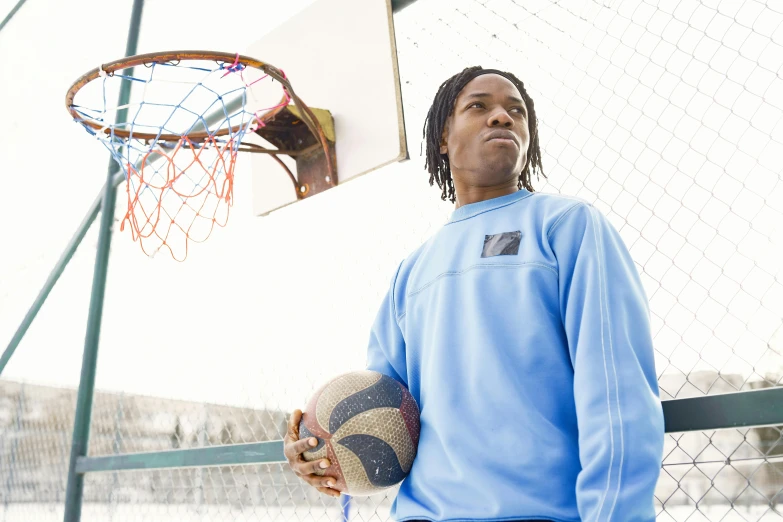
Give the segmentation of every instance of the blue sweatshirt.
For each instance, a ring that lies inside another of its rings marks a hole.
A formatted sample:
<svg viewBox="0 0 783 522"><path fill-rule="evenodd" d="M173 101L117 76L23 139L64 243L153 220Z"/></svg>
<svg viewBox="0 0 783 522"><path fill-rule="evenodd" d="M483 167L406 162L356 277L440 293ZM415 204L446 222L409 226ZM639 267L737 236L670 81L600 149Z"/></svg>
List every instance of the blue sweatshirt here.
<svg viewBox="0 0 783 522"><path fill-rule="evenodd" d="M397 520L506 520L545 519L555 521L654 521L653 495L662 460L664 428L655 369L647 300L633 261L619 235L603 215L582 200L524 191L456 208L449 222L400 264L373 327L369 344L367 368L393 377L407 386L421 410L421 434L416 459L394 502L392 516Z"/></svg>

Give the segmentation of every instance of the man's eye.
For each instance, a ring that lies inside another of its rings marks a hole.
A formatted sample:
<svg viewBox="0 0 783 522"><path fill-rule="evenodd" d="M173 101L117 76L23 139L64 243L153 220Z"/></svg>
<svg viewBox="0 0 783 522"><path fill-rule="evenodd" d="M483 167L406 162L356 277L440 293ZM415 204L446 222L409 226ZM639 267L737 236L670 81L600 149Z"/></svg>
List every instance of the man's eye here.
<svg viewBox="0 0 783 522"><path fill-rule="evenodd" d="M468 108L472 108L476 107L479 108L483 108L483 104L482 104L479 102L475 102L468 106Z"/></svg>
<svg viewBox="0 0 783 522"><path fill-rule="evenodd" d="M520 114L524 115L524 109L520 107L515 107L510 110L518 112Z"/></svg>

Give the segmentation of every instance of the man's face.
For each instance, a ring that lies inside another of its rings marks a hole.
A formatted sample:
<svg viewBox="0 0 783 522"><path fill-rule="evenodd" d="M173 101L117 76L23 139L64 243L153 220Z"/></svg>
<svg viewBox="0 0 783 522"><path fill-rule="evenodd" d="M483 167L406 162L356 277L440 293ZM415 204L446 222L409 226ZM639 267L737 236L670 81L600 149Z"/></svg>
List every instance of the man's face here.
<svg viewBox="0 0 783 522"><path fill-rule="evenodd" d="M484 74L473 79L465 86L456 99L452 114L448 119L443 134L440 150L441 154L448 154L453 179L458 183L463 183L476 187L492 187L516 180L526 163L529 140L527 108L520 93L511 81L502 76L494 74Z"/></svg>

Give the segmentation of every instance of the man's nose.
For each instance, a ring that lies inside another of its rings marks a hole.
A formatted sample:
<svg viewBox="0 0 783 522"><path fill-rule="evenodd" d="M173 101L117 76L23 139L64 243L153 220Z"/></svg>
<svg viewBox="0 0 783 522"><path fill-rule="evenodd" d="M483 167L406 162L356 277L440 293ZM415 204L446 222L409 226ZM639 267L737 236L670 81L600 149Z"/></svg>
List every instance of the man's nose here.
<svg viewBox="0 0 783 522"><path fill-rule="evenodd" d="M489 126L493 127L498 126L502 126L508 128L513 127L514 123L513 118L509 115L505 109L500 108L493 112L490 116L488 122Z"/></svg>

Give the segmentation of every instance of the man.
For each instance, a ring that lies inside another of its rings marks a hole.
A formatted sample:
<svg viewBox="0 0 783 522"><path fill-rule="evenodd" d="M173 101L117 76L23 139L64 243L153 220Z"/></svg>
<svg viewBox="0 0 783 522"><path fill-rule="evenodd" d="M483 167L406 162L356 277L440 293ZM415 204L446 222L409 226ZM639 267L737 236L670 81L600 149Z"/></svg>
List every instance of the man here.
<svg viewBox="0 0 783 522"><path fill-rule="evenodd" d="M429 177L456 206L448 224L400 264L371 332L367 367L397 379L408 387L421 408L421 431L417 456L394 504L393 517L398 520L447 520L654 521L653 493L660 470L663 446L663 418L658 392L646 297L632 260L618 233L596 209L581 200L532 192L531 173L542 171L535 108L521 81L508 72L471 67L447 80L440 88L427 117L425 131ZM297 440L300 411L293 414L284 447L292 469L321 492L334 495L333 479L312 474L322 462L305 463L300 456L314 440Z"/></svg>

